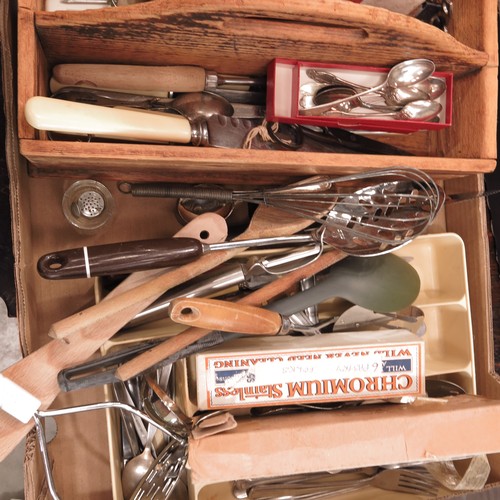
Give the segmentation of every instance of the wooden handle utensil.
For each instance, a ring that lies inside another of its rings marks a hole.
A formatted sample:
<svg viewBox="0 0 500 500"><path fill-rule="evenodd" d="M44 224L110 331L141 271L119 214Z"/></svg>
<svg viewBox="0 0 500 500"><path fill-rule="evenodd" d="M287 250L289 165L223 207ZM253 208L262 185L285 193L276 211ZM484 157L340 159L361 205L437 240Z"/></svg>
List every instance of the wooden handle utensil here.
<svg viewBox="0 0 500 500"><path fill-rule="evenodd" d="M223 300L200 298L183 298L174 299L169 309L169 316L174 322L206 329L255 335L276 335L282 330L282 316L278 313L253 306L228 302Z"/></svg>
<svg viewBox="0 0 500 500"><path fill-rule="evenodd" d="M93 87L104 88L118 88L123 91L138 93L147 92L154 92L157 96L165 95L171 92L197 92L205 90L215 89L221 85L238 85L249 86L257 84L261 85L265 84L265 79L261 78L221 75L197 66L143 66L111 64L62 64L54 67L53 76L57 81L68 86L82 84Z"/></svg>

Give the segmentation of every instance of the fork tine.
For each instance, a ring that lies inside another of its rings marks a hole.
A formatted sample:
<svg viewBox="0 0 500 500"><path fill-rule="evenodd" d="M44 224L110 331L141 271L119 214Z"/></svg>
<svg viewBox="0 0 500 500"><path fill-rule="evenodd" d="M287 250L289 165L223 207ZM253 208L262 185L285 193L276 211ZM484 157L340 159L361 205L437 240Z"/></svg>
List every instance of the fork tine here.
<svg viewBox="0 0 500 500"><path fill-rule="evenodd" d="M367 478L337 482L333 476L332 481L321 485L311 485L315 491L308 492L301 488L296 488L291 484L274 485L274 495L268 491L263 494L259 494L258 489L252 490L248 497L255 500L312 500L329 499L362 489L369 486L388 491L392 491L428 497L437 497L439 489L439 484L432 475L422 468L414 470L406 468L397 468L393 469L385 469L373 476Z"/></svg>
<svg viewBox="0 0 500 500"><path fill-rule="evenodd" d="M398 486L401 490L404 489L411 493L420 494L424 494L428 496L436 496L439 488L439 482L429 473L407 469L401 469L401 473L399 477Z"/></svg>

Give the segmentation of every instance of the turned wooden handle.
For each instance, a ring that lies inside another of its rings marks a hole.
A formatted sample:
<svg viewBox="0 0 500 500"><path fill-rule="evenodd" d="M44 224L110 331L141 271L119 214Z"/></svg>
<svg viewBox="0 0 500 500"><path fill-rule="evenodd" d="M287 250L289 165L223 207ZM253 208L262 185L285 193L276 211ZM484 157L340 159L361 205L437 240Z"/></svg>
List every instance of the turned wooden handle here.
<svg viewBox="0 0 500 500"><path fill-rule="evenodd" d="M169 309L169 318L175 322L205 329L217 330L244 334L261 335L273 335L280 332L282 324L282 319L280 314L254 306L228 302L223 300L200 298L183 298L173 299Z"/></svg>
<svg viewBox="0 0 500 500"><path fill-rule="evenodd" d="M54 94L62 89L69 87L69 85L58 82L55 78L51 78L49 83L50 93ZM164 99L169 98L171 94L169 92L149 91L141 91L141 95L145 95L153 97L159 97ZM71 85L72 88L91 89L98 88L91 84L83 82L82 84L75 85ZM123 92L123 89L117 88L107 88L99 87L99 90L103 91L118 92Z"/></svg>
<svg viewBox="0 0 500 500"><path fill-rule="evenodd" d="M38 260L37 269L41 276L48 279L88 278L110 274L123 274L138 271L159 268L191 262L203 254L203 244L195 238L170 238L166 239L142 240L69 249L45 254Z"/></svg>
<svg viewBox="0 0 500 500"><path fill-rule="evenodd" d="M206 73L204 68L193 66L145 66L102 64L61 64L54 67L53 76L57 81L67 86L80 85L102 88L112 88L134 93L151 92L196 92L205 90Z"/></svg>
<svg viewBox="0 0 500 500"><path fill-rule="evenodd" d="M69 101L47 97L36 96L31 98L26 102L24 112L27 121L34 129L76 135L87 135L113 139L164 143L169 142L186 144L191 142L191 123L183 116L156 112L145 113L139 110L114 108Z"/></svg>

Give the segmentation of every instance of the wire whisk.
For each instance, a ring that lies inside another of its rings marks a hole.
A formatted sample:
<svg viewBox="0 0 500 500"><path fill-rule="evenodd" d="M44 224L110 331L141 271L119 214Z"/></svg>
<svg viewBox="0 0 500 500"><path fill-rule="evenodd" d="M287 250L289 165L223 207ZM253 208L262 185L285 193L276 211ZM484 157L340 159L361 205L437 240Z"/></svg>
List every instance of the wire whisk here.
<svg viewBox="0 0 500 500"><path fill-rule="evenodd" d="M218 186L210 187L199 187L183 184L159 183L119 183L119 188L122 193L145 197L186 198L218 201L224 203L244 202L273 207L318 223L325 242L352 255L367 256L388 252L410 241L423 232L434 219L444 202L444 193L427 173L411 167L400 167L375 170L337 177L317 176L284 186L255 190L234 190L222 189Z"/></svg>

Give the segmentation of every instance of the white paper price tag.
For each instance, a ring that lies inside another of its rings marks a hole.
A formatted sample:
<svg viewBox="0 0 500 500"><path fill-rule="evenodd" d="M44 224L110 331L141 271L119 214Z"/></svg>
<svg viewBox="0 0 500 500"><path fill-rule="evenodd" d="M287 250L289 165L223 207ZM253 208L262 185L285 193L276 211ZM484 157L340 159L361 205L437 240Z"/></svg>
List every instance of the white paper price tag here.
<svg viewBox="0 0 500 500"><path fill-rule="evenodd" d="M36 410L38 410L42 402L16 383L0 374L0 408L18 420L27 424L32 417Z"/></svg>

